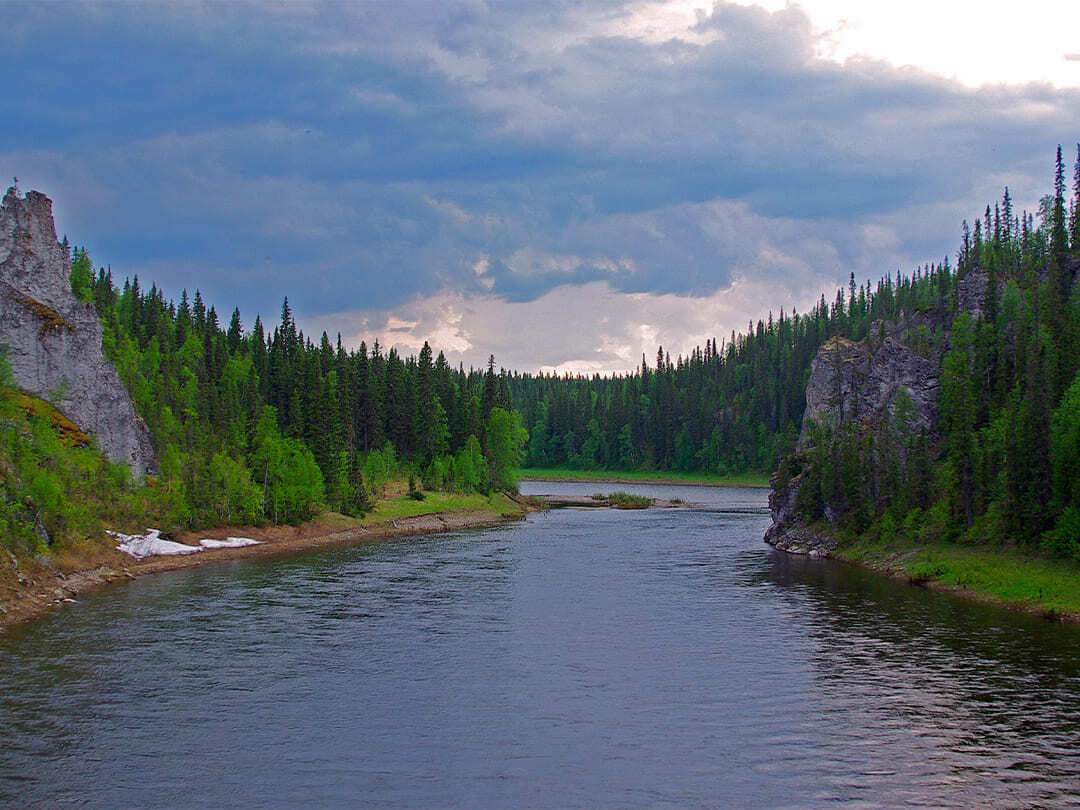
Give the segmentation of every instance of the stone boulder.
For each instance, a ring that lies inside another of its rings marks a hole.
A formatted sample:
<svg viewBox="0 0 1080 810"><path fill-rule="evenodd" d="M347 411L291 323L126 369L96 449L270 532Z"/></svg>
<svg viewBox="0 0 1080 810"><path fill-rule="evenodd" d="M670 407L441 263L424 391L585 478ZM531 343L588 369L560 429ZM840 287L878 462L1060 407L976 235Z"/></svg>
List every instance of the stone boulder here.
<svg viewBox="0 0 1080 810"><path fill-rule="evenodd" d="M9 188L0 207L0 345L6 346L6 355L18 388L48 401L83 430L94 436L101 451L111 460L128 464L138 480L154 468L154 457L148 429L136 413L130 397L111 362L102 354L102 328L93 305L78 301L70 287L70 258L67 248L57 242L51 200L34 190L21 197L14 188Z"/></svg>

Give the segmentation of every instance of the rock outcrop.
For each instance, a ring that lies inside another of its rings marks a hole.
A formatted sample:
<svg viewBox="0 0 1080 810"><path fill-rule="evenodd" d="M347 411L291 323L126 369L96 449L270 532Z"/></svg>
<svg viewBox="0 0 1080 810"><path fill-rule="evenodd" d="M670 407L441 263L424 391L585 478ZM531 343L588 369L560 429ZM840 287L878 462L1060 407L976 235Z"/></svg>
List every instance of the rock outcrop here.
<svg viewBox="0 0 1080 810"><path fill-rule="evenodd" d="M812 362L806 393L806 406L800 444L806 443L809 422L841 424L849 422L868 427L876 427L894 412L900 390L905 391L914 407L913 430L925 429L933 433L937 420L937 397L939 385L939 363L921 356L892 335L886 334L882 340L868 338L856 343L841 337L832 338L822 345Z"/></svg>
<svg viewBox="0 0 1080 810"><path fill-rule="evenodd" d="M830 537L806 526L795 513L798 494L806 479L803 467L811 438L811 423L832 425L853 424L861 432L879 430L894 416L903 391L912 408L905 413L908 431L925 431L930 443L937 438L937 398L940 385L940 355L932 339L939 326L926 316L917 314L891 324L875 323L870 330L870 336L857 343L842 337L831 338L822 345L812 362L806 393L806 406L801 434L793 456L773 479L769 502L773 521L765 537L766 542L787 551L825 557L837 546ZM832 519L830 505L825 505L826 518ZM971 297L973 307L977 295L976 291Z"/></svg>
<svg viewBox="0 0 1080 810"><path fill-rule="evenodd" d="M764 541L781 550L796 554L804 554L814 557L826 557L837 545L833 539L814 531L805 525L796 515L795 506L799 491L805 480L804 476L800 475L782 483L774 476L769 497L769 506L773 522L764 537Z"/></svg>
<svg viewBox="0 0 1080 810"><path fill-rule="evenodd" d="M67 248L57 243L51 199L33 190L23 197L13 188L9 188L0 207L0 344L6 346L6 355L17 385L24 391L47 400L82 429L93 435L103 453L111 460L128 464L138 479L155 466L150 437L112 363L102 354L102 328L93 305L78 301L70 288L70 258Z"/></svg>
<svg viewBox="0 0 1080 810"><path fill-rule="evenodd" d="M977 268L966 274L957 284L957 304L958 312L969 314L973 320L977 320L982 317L987 291L989 287L989 277L982 269Z"/></svg>

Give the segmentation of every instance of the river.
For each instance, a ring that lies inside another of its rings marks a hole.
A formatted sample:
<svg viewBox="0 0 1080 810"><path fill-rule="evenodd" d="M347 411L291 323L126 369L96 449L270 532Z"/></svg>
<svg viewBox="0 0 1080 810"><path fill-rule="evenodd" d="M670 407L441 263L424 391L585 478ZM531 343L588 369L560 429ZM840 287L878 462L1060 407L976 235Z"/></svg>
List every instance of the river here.
<svg viewBox="0 0 1080 810"><path fill-rule="evenodd" d="M763 545L766 492L752 489L544 483L523 485L524 492L628 490L679 498L702 507L643 511L557 509L502 528L391 540L284 559L241 561L164 573L84 595L78 603L0 638L0 807L712 807L1080 806L1080 631L929 592L842 564L790 557Z"/></svg>

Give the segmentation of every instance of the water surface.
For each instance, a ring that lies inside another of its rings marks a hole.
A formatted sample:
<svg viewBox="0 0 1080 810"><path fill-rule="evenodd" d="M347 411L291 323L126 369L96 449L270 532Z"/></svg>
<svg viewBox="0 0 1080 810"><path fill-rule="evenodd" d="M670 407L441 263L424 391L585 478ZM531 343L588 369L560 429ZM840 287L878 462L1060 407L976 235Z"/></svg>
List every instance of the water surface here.
<svg viewBox="0 0 1080 810"><path fill-rule="evenodd" d="M1080 632L908 587L850 567L789 557L760 542L768 521L764 490L589 484L570 491L632 490L704 504L702 510L556 510L495 530L400 539L280 560L252 560L171 572L89 594L80 604L0 639L0 806L61 807L585 807L1080 806ZM572 485L542 483L530 491L563 491Z"/></svg>

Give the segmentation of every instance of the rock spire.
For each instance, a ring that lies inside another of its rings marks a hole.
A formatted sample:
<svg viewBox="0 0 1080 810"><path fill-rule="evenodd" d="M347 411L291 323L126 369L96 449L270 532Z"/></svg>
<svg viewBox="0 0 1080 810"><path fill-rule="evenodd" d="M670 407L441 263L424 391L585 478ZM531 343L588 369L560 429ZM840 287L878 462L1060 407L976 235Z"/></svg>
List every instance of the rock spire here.
<svg viewBox="0 0 1080 810"><path fill-rule="evenodd" d="M115 369L102 350L102 328L93 305L78 301L70 286L70 258L67 247L57 243L51 199L34 190L21 197L14 186L7 191L0 206L0 345L6 346L6 357L19 389L49 401L80 428L94 436L100 449L110 460L126 463L139 480L155 466L149 435Z"/></svg>

